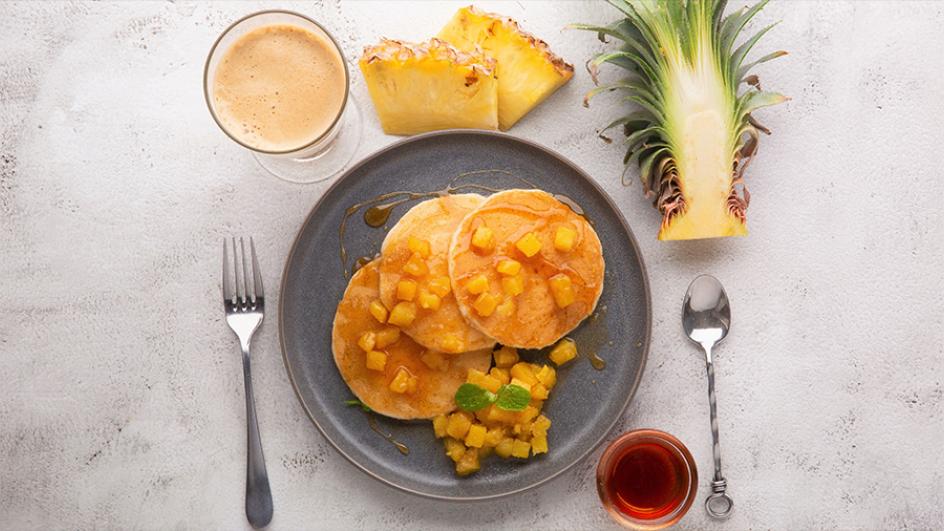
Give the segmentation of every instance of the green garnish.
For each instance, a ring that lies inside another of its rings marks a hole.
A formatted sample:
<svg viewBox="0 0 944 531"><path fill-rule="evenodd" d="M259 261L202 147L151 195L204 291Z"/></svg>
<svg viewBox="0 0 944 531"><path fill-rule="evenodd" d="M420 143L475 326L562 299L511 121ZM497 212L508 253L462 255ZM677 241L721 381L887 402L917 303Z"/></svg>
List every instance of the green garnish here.
<svg viewBox="0 0 944 531"><path fill-rule="evenodd" d="M498 408L508 411L522 411L527 407L531 400L531 395L528 389L517 385L503 385L499 390L497 400L495 404Z"/></svg>
<svg viewBox="0 0 944 531"><path fill-rule="evenodd" d="M359 400L354 399L344 401L345 406L349 406L360 407L363 411L368 412L372 412L371 408Z"/></svg>
<svg viewBox="0 0 944 531"><path fill-rule="evenodd" d="M497 396L486 389L478 385L469 383L464 383L458 389L455 395L455 400L458 407L464 411L477 411L486 407L496 401Z"/></svg>
<svg viewBox="0 0 944 531"><path fill-rule="evenodd" d="M517 385L502 385L497 393L493 393L476 384L464 383L458 389L455 395L455 401L459 409L472 412L480 410L492 404L501 409L508 411L521 411L531 402L531 396L529 390Z"/></svg>

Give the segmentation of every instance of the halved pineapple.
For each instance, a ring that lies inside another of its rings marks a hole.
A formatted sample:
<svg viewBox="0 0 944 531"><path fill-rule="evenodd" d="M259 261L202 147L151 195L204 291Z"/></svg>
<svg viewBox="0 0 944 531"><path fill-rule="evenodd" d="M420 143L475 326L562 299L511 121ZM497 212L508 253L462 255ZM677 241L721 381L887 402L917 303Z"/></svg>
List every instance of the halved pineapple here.
<svg viewBox="0 0 944 531"><path fill-rule="evenodd" d="M563 85L573 76L573 66L551 52L546 43L521 30L513 19L495 14L483 12L469 6L459 10L452 19L440 32L438 37L465 51L471 51L479 47L498 62L498 122L501 130L507 130L532 109Z"/></svg>
<svg viewBox="0 0 944 531"><path fill-rule="evenodd" d="M406 135L441 129L464 128L498 129L498 89L495 60L486 56L479 50L460 51L444 41L434 38L423 43L415 44L385 39L376 45L366 47L359 63L384 131L389 134Z"/></svg>

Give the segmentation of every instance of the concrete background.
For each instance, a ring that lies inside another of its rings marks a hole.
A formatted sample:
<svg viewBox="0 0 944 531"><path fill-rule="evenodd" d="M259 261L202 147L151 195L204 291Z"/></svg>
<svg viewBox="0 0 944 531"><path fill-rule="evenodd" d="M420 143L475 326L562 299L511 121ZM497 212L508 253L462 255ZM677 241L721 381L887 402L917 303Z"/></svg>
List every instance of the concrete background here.
<svg viewBox="0 0 944 531"><path fill-rule="evenodd" d="M702 476L698 500L680 527L695 529L939 529L943 528L944 439L944 239L941 125L944 121L944 2L774 2L753 26L783 19L757 50L788 49L792 55L757 69L765 86L792 96L794 101L758 114L773 131L749 171L751 236L739 240L663 243L654 240L659 220L636 185L620 186L621 152L595 138L595 129L619 113L617 101L600 98L588 111L579 104L591 81L579 65L603 47L591 34L561 30L571 21L605 22L617 16L605 3L481 3L517 19L578 67L574 80L511 131L559 150L599 180L620 205L642 244L653 286L654 337L645 379L620 428L659 427L680 436L696 457ZM273 307L283 261L299 224L327 185L292 185L272 178L215 127L205 107L200 86L204 56L227 23L262 6L256 3L149 3L0 3L0 496L0 528L238 529L247 527L243 514L245 444L242 378L235 340L223 323L219 305L220 238L227 235L254 234ZM527 494L488 504L448 504L413 498L376 483L335 454L303 414L281 365L273 313L256 339L254 364L257 404L276 508L272 529L335 528L431 529L451 527L583 529L613 527L598 504L592 478L598 452L558 480ZM700 354L682 338L677 315L686 283L701 271L714 273L726 284L734 310L735 331L717 353L720 417L726 472L737 506L734 518L723 524L708 521L702 507L711 467L705 379ZM388 2L278 3L318 18L336 33L352 65L362 46L384 36L416 40L435 33L460 4ZM358 72L352 85L366 119L358 159L395 140L381 133Z"/></svg>

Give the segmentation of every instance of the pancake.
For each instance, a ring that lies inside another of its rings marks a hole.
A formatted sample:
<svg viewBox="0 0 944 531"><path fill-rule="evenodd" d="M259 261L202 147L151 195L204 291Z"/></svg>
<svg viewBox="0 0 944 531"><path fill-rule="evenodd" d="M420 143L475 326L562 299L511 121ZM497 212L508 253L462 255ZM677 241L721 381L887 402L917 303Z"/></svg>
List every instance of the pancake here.
<svg viewBox="0 0 944 531"><path fill-rule="evenodd" d="M548 193L538 190L508 190L492 195L462 221L455 233L450 247L449 268L453 291L461 311L470 323L501 344L518 348L540 348L550 345L571 331L594 310L603 288L605 267L600 239L588 221ZM473 245L473 237L481 225L491 231L492 248L484 250ZM533 244L540 242L540 249L529 258L516 244L528 234ZM522 265L516 274L502 274L495 268L504 260L514 260ZM558 232L572 236L572 247L565 251L554 247ZM469 282L477 278L477 289Z"/></svg>
<svg viewBox="0 0 944 531"><path fill-rule="evenodd" d="M491 349L454 355L440 354L443 365L437 369L430 368L423 359L429 352L402 333L394 343L375 349L385 353L387 357L384 369L380 371L367 369L366 363L367 353L357 343L365 332L377 332L391 326L379 323L369 312L369 304L379 298L378 260L373 260L354 274L337 308L332 331L332 351L340 374L357 398L377 413L399 419L426 419L455 410L454 397L457 388L465 382L469 368L488 371L491 361ZM417 379L415 389L406 393L395 393L388 387L402 367Z"/></svg>
<svg viewBox="0 0 944 531"><path fill-rule="evenodd" d="M416 284L416 293L411 301L416 307L416 318L402 330L421 346L439 351L454 353L493 347L496 342L468 324L460 311L450 288L448 265L448 256L452 235L462 219L486 199L478 194L451 194L421 202L409 210L387 234L381 250L380 281L381 299L387 308L393 308L398 302L398 283L402 280L413 280ZM409 261L414 252L409 246L410 237L429 244L429 256L421 260L429 271L421 275L411 275L404 272L404 267ZM435 309L422 309L418 294L430 290L430 281L436 279L447 289L439 291L439 307Z"/></svg>

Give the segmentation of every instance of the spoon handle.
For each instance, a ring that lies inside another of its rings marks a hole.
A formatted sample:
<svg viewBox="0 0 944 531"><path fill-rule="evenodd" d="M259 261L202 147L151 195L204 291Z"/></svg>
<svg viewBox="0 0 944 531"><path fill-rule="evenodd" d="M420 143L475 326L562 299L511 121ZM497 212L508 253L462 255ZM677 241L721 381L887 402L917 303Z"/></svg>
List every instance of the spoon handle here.
<svg viewBox="0 0 944 531"><path fill-rule="evenodd" d="M705 345L707 371L711 429L713 441L714 477L712 484L712 493L706 500L705 507L710 516L717 518L725 518L729 516L733 508L733 501L726 493L726 481L722 474L721 458L717 412L717 405L715 387L715 375L710 346Z"/></svg>

